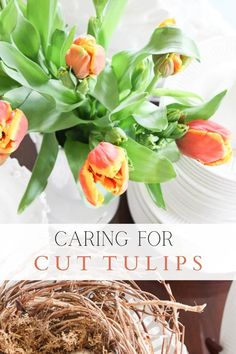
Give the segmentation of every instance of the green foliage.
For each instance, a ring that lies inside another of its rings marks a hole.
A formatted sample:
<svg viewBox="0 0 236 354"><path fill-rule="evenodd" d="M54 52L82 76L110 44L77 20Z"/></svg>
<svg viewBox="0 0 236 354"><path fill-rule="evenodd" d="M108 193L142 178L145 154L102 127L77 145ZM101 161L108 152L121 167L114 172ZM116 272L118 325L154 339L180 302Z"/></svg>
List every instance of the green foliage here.
<svg viewBox="0 0 236 354"><path fill-rule="evenodd" d="M164 107L158 107L153 104L149 102L145 101L141 106L139 106L132 116L133 116L136 122L143 127L154 132L158 132L162 131L167 128L168 124L166 108Z"/></svg>
<svg viewBox="0 0 236 354"><path fill-rule="evenodd" d="M31 59L37 59L38 54L40 46L40 39L39 34L34 25L25 18L19 9L18 10L18 14L16 26L12 34L12 38L14 43L19 50L26 56Z"/></svg>
<svg viewBox="0 0 236 354"><path fill-rule="evenodd" d="M41 148L34 166L30 180L22 199L17 212L21 213L43 192L47 185L47 182L55 164L58 152L58 144L56 139L55 134L45 134L42 143Z"/></svg>
<svg viewBox="0 0 236 354"><path fill-rule="evenodd" d="M163 209L166 209L165 201L162 192L161 185L159 184L148 184L147 187L149 193L152 199L157 206Z"/></svg>
<svg viewBox="0 0 236 354"><path fill-rule="evenodd" d="M91 34L95 35L98 43L102 45L104 48L108 48L110 42L113 34L118 25L121 18L124 12L126 6L129 0L94 0L94 3L98 19L92 19L92 22L90 22L89 30Z"/></svg>
<svg viewBox="0 0 236 354"><path fill-rule="evenodd" d="M126 149L128 155L134 169L130 173L130 179L137 182L150 183L162 183L167 181L175 177L176 175L174 168L171 162L165 157L161 156L131 139L129 139L121 145Z"/></svg>
<svg viewBox="0 0 236 354"><path fill-rule="evenodd" d="M45 54L51 39L52 33L55 27L55 22L57 19L57 8L58 4L57 0L40 0L34 1L36 0L27 0L27 17L37 30L40 36L43 50Z"/></svg>
<svg viewBox="0 0 236 354"><path fill-rule="evenodd" d="M189 122L193 120L204 119L202 120L207 120L212 117L219 107L221 103L227 92L227 90L225 90L215 96L210 100L199 105L189 106L184 105L176 103L175 103L168 105L168 109L176 109L181 110L184 117L185 122Z"/></svg>
<svg viewBox="0 0 236 354"><path fill-rule="evenodd" d="M10 35L13 31L16 26L17 20L17 10L15 5L14 0L10 0L0 13L0 40L9 41L10 41Z"/></svg>
<svg viewBox="0 0 236 354"><path fill-rule="evenodd" d="M78 141L75 141L69 138L66 141L64 148L68 162L69 165L74 178L77 183L79 176L79 172L83 165L87 157L89 150L89 146Z"/></svg>
<svg viewBox="0 0 236 354"><path fill-rule="evenodd" d="M197 48L194 42L186 36L180 29L173 27L165 27L161 28L157 28L153 33L149 42L140 50L134 53L125 51L117 54L113 56L112 65L117 77L119 85L120 92L131 89L132 85L132 75L137 65L143 60L149 56L154 55L158 55L175 52L195 59L199 60L199 53Z"/></svg>
<svg viewBox="0 0 236 354"><path fill-rule="evenodd" d="M58 152L58 143L55 133L62 134L66 139L64 148L71 171L77 184L80 170L90 149L95 147L99 142L104 140L123 147L131 164L130 180L146 183L150 194L156 204L161 207L165 206L160 184L174 178L176 174L172 162L177 161L180 155L175 140L183 136L188 129L187 122L196 119L209 119L216 111L226 93L222 92L209 101L204 103L200 96L192 92L163 88L154 88L159 78L155 73L153 57L178 53L188 58L199 60L199 53L195 43L176 27L156 28L147 44L137 52L125 51L115 54L111 61L107 60L105 68L99 76L90 76L82 80L77 79L72 70L67 67L65 57L74 40L77 28L68 29L64 22L58 0L8 0L0 10L0 97L10 102L13 108L20 108L29 120L29 131L43 133L43 142L28 186L19 207L21 213L46 187L48 178L54 166ZM89 19L88 32L96 37L97 43L107 49L129 0L93 0L96 16ZM157 106L150 102L150 95L161 97L172 97L175 102L167 106ZM111 199L111 194L104 191L106 203Z"/></svg>

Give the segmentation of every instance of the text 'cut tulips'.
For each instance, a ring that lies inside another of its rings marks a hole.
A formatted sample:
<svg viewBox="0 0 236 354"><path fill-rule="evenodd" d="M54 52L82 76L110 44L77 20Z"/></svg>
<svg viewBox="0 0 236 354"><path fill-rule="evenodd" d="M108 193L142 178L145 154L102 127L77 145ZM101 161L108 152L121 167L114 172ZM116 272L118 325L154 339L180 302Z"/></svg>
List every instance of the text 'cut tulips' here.
<svg viewBox="0 0 236 354"><path fill-rule="evenodd" d="M121 195L127 190L129 174L128 169L128 163L124 149L106 142L101 142L97 147L90 152L80 172L80 182L84 193L87 199L92 205L97 206L101 205L103 203L104 199L96 184L98 182L108 191L115 195Z"/></svg>
<svg viewBox="0 0 236 354"><path fill-rule="evenodd" d="M198 120L188 123L189 128L188 132L181 139L177 140L177 144L182 154L197 160L202 163L206 165L219 165L227 162L231 159L232 155L232 149L231 145L230 140L231 133L226 129L217 123L211 121Z"/></svg>
<svg viewBox="0 0 236 354"><path fill-rule="evenodd" d="M0 101L0 165L3 164L10 154L14 152L19 146L27 132L28 126L28 122L25 116L22 111L18 109L12 111L10 104L4 101Z"/></svg>
<svg viewBox="0 0 236 354"><path fill-rule="evenodd" d="M87 36L81 36L74 40L74 42L71 47L68 51L66 55L66 62L69 67L73 70L78 79L83 79L90 75L99 75L102 70L104 69L105 65L105 52L102 46L98 45L94 37L89 35Z"/></svg>

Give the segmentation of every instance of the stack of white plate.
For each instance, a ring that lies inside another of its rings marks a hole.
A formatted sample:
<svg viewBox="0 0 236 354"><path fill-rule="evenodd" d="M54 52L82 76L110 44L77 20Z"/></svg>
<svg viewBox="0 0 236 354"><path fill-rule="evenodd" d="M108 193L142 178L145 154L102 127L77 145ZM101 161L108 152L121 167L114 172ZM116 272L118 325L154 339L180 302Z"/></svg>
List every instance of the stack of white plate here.
<svg viewBox="0 0 236 354"><path fill-rule="evenodd" d="M132 183L129 188L128 195L129 204L134 220L139 223L154 223L158 222L163 223L231 223L236 222L236 165L235 161L224 169L225 175L217 172L217 168L213 168L213 171L193 160L182 157L176 165L177 178L170 182L163 184L163 192L166 204L166 210L159 209L154 203L149 194L146 187L142 184ZM229 172L228 176L226 173L227 169Z"/></svg>
<svg viewBox="0 0 236 354"><path fill-rule="evenodd" d="M191 90L203 95L204 99L209 99L213 95L228 87L228 92L220 108L213 118L216 121L230 129L232 133L232 143L234 152L232 162L220 166L208 167L203 165L189 158L183 157L175 164L177 175L176 179L167 183L163 184L163 192L166 203L166 211L158 208L154 203L144 185L131 183L128 194L129 204L133 217L136 222L142 222L153 223L157 222L164 223L231 223L236 222L236 121L235 117L236 107L235 96L236 98L236 70L232 58L236 56L236 37L232 36L228 37L221 37L206 41L200 45L200 50L202 54L202 65L196 63L189 67L186 71L169 80L166 84L167 87L178 88L184 90Z"/></svg>

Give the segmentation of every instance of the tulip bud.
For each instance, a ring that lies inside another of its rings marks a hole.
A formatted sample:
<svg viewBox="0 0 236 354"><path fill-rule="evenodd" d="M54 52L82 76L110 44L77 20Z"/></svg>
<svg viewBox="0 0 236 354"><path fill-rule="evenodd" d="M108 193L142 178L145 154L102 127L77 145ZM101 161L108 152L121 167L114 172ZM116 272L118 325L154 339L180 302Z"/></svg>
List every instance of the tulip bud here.
<svg viewBox="0 0 236 354"><path fill-rule="evenodd" d="M176 74L183 70L190 63L192 59L186 56L176 53L167 53L169 54L161 55L153 55L154 69L154 71L156 75L160 75L163 77L168 77ZM159 25L159 29L161 27L172 27L176 25L176 21L172 18L169 18L165 20Z"/></svg>
<svg viewBox="0 0 236 354"><path fill-rule="evenodd" d="M172 53L171 54L163 55L154 55L153 57L154 65L154 70L155 74L161 74L162 77L167 77L176 74L182 70L182 56L178 54Z"/></svg>
<svg viewBox="0 0 236 354"><path fill-rule="evenodd" d="M152 73L152 68L151 64L152 64L149 58L147 58L147 59L140 62L135 68L131 78L132 90L135 91L142 90L142 89L147 87L147 86L150 81L150 77Z"/></svg>
<svg viewBox="0 0 236 354"><path fill-rule="evenodd" d="M174 65L172 60L169 60L169 54L165 55L153 55L154 69L155 76L161 74L162 77L167 77L173 75L174 71Z"/></svg>
<svg viewBox="0 0 236 354"><path fill-rule="evenodd" d="M75 86L78 84L73 81L72 76L73 74L69 72L64 68L60 68L58 72L58 77L61 81L65 87L67 87L71 89L75 89ZM74 79L76 80L75 76Z"/></svg>
<svg viewBox="0 0 236 354"><path fill-rule="evenodd" d="M17 149L27 132L28 126L28 122L25 116L22 111L18 109L12 111L10 104L4 101L0 101L0 165L7 159L7 157Z"/></svg>
<svg viewBox="0 0 236 354"><path fill-rule="evenodd" d="M98 75L104 69L105 65L105 52L103 47L97 44L95 38L92 36L89 35L85 36L81 36L76 39L69 50L66 55L66 63L74 72L78 79L83 79L90 75Z"/></svg>
<svg viewBox="0 0 236 354"><path fill-rule="evenodd" d="M199 120L188 123L189 130L182 138L177 140L176 142L178 146L181 153L189 157L197 160L202 163L206 165L217 165L225 163L231 159L232 155L232 149L230 141L230 137L231 135L229 131L217 123L209 121Z"/></svg>
<svg viewBox="0 0 236 354"><path fill-rule="evenodd" d="M120 128L118 127L116 127L108 131L105 135L105 141L107 141L113 144L118 145L122 144L123 142L127 141L127 136L124 131Z"/></svg>
<svg viewBox="0 0 236 354"><path fill-rule="evenodd" d="M184 113L181 110L177 109L168 109L167 114L168 123L169 122L175 122L180 120L184 117Z"/></svg>
<svg viewBox="0 0 236 354"><path fill-rule="evenodd" d="M79 177L82 189L88 201L95 206L99 206L104 202L104 197L98 189L96 183L98 182L106 189L114 195L121 195L127 189L129 176L128 167L128 163L125 152L122 147L118 147L106 142L100 142L88 155L88 157L81 170Z"/></svg>
<svg viewBox="0 0 236 354"><path fill-rule="evenodd" d="M159 24L159 27L171 27L176 25L176 20L173 18L168 18L166 19Z"/></svg>

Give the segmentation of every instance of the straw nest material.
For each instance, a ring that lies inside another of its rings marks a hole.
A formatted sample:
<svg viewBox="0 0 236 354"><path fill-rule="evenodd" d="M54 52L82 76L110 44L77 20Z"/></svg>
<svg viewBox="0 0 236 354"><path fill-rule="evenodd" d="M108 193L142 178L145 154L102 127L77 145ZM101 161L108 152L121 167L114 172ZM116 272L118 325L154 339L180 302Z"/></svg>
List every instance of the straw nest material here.
<svg viewBox="0 0 236 354"><path fill-rule="evenodd" d="M163 283L169 296L169 301L163 301L151 294L143 291L133 282L109 281L22 281L12 284L6 282L0 289L0 353L9 354L26 354L78 353L84 350L96 354L124 354L181 353L184 339L184 327L178 322L179 310L202 312L205 306L190 307L176 302L171 292L170 287ZM154 348L153 341L158 339L162 342L159 352ZM152 334L153 328L149 333L149 322L157 328L159 334Z"/></svg>

